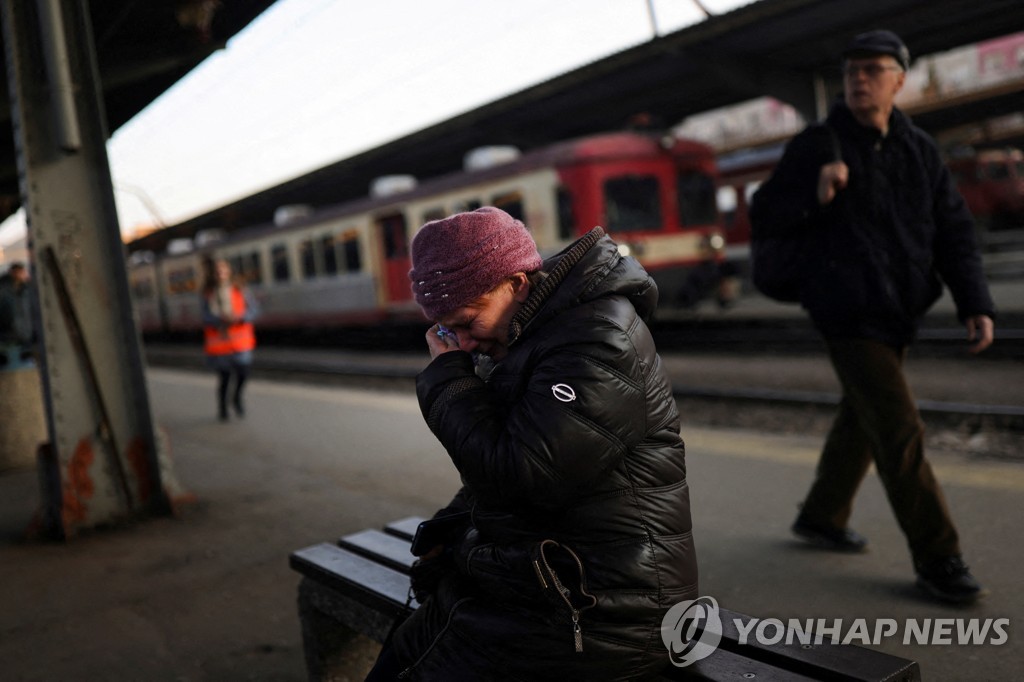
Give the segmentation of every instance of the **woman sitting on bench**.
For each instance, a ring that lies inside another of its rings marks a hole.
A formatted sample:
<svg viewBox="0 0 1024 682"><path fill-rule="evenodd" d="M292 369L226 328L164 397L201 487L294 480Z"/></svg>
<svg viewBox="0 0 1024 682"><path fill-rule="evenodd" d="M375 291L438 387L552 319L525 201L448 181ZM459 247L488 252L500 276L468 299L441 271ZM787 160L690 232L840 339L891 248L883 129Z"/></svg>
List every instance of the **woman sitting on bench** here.
<svg viewBox="0 0 1024 682"><path fill-rule="evenodd" d="M544 262L525 226L500 209L487 207L425 224L413 240L411 281L416 300L433 325L425 335L432 361L417 379L417 393L423 415L461 475L464 486L439 516L470 511L443 542L420 558L411 575L420 606L394 633L367 680L637 680L656 675L669 661L660 633L662 617L673 604L698 597L697 574L684 455L675 400L645 320L655 309L658 288L636 260L621 256L615 243L599 227Z"/></svg>

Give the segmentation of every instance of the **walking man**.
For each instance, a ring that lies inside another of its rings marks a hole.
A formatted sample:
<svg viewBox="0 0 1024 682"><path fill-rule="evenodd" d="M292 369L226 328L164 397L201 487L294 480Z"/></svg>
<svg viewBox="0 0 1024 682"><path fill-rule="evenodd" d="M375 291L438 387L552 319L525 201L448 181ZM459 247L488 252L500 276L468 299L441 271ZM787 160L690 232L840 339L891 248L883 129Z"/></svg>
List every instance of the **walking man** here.
<svg viewBox="0 0 1024 682"><path fill-rule="evenodd" d="M910 59L903 41L891 31L877 30L858 35L843 53L844 92L822 124L811 125L791 141L774 173L753 198L752 221L767 235L802 240L806 254L800 299L825 341L843 392L838 413L825 443L814 480L792 529L799 538L834 551L862 551L868 541L847 526L857 489L873 460L912 555L918 586L934 597L951 602L971 602L985 593L962 560L959 539L939 485L923 452L924 428L901 367L921 318L941 294L943 281L949 288L975 354L992 343L994 308L983 274L972 217L952 181L936 144L893 104L904 83Z"/></svg>

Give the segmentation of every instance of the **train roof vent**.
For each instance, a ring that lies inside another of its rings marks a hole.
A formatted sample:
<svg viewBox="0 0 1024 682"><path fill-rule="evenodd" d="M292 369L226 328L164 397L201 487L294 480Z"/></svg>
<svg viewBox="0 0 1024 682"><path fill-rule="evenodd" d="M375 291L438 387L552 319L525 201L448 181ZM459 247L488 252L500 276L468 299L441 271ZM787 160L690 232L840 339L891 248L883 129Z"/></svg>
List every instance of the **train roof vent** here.
<svg viewBox="0 0 1024 682"><path fill-rule="evenodd" d="M282 205L275 210L273 220L275 227L280 227L295 222L313 215L314 211L313 206L306 204L292 204L290 205Z"/></svg>
<svg viewBox="0 0 1024 682"><path fill-rule="evenodd" d="M188 253L192 251L194 246L192 238L176 238L169 241L167 245L167 253L171 255L178 255Z"/></svg>
<svg viewBox="0 0 1024 682"><path fill-rule="evenodd" d="M374 198L379 198L391 196L414 190L417 186L417 181L415 177L411 175L389 175L379 177L373 180L370 186L370 196Z"/></svg>
<svg viewBox="0 0 1024 682"><path fill-rule="evenodd" d="M142 250L133 252L129 255L128 262L129 265L134 266L153 263L155 260L155 253L151 250Z"/></svg>
<svg viewBox="0 0 1024 682"><path fill-rule="evenodd" d="M509 145L497 145L477 148L472 150L465 155L463 166L466 171L482 170L514 161L520 157L520 151L517 147Z"/></svg>
<svg viewBox="0 0 1024 682"><path fill-rule="evenodd" d="M220 228L209 228L197 232L194 238L196 247L199 248L225 240L226 234L224 230Z"/></svg>

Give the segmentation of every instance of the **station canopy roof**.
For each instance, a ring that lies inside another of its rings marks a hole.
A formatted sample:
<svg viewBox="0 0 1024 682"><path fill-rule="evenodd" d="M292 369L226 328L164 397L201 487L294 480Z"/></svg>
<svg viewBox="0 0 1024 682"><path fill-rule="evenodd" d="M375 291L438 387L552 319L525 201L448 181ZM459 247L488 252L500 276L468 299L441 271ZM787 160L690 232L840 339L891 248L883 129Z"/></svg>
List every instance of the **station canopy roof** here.
<svg viewBox="0 0 1024 682"><path fill-rule="evenodd" d="M293 204L327 206L366 195L374 177L409 173L422 179L458 170L467 151L485 145L513 145L525 150L571 137L624 128L641 121L654 126L671 126L692 115L766 95L788 102L810 118L814 117L814 76L823 74L827 90L838 91L840 52L854 34L873 28L887 28L901 35L915 58L1005 35L1024 26L1024 1L1007 0L760 0L612 55L414 133L262 191L132 242L131 249L162 250L171 238L190 237L205 229L231 230L271 222L276 208ZM207 44L202 42L194 29L182 28L176 20L172 2L93 0L92 9L111 130L123 123L238 30L272 2L220 2ZM916 114L915 122L933 132L954 124L1024 110L1024 87L1011 88L992 97ZM16 179L12 155L8 152L4 189L11 190ZM179 63L159 72L162 60ZM584 40L586 36L567 36L566 40Z"/></svg>
<svg viewBox="0 0 1024 682"><path fill-rule="evenodd" d="M115 131L167 90L214 52L225 47L227 41L273 4L273 0L87 0L103 94L108 133ZM5 76L1 92L5 99L0 110L0 220L5 219L19 207L20 201L9 92ZM6 67L6 50L0 56L0 63Z"/></svg>

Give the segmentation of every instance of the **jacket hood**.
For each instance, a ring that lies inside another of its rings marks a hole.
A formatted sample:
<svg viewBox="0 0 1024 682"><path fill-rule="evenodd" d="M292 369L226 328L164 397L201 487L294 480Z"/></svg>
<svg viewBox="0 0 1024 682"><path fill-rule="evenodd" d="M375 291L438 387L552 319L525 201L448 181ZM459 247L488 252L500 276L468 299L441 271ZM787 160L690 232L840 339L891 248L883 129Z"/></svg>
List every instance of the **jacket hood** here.
<svg viewBox="0 0 1024 682"><path fill-rule="evenodd" d="M510 324L510 342L514 342L531 327L539 326L568 309L605 296L618 295L628 298L642 319L648 320L657 307L658 291L655 282L637 260L631 257L624 257L619 253L617 244L599 227L595 227L586 235L545 261L542 270L542 281L535 284L527 300Z"/></svg>

